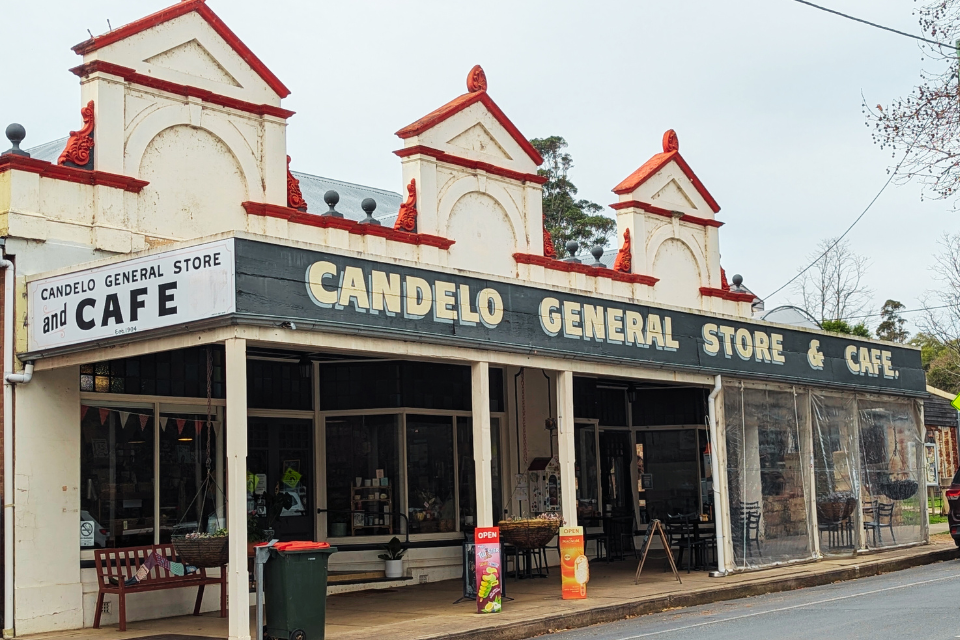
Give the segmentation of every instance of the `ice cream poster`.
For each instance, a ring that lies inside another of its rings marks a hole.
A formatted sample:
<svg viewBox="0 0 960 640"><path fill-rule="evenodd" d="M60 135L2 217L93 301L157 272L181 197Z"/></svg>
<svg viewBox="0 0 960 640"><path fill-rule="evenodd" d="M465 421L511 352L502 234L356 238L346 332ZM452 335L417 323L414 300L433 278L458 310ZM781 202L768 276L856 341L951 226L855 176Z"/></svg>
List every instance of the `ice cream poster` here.
<svg viewBox="0 0 960 640"><path fill-rule="evenodd" d="M477 528L474 533L475 543L477 603L478 613L492 613L501 611L501 560L500 551L499 528L495 527L488 528Z"/></svg>
<svg viewBox="0 0 960 640"><path fill-rule="evenodd" d="M586 599L586 585L589 580L589 566L587 558L584 553L584 535L582 527L561 527L559 533L560 543L562 599Z"/></svg>

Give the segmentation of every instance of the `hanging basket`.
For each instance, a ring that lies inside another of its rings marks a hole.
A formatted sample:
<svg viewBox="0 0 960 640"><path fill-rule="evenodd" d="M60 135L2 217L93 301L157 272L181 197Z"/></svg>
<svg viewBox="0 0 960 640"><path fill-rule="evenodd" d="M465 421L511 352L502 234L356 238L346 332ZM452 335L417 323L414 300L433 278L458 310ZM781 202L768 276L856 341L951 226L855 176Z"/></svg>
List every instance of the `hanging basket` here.
<svg viewBox="0 0 960 640"><path fill-rule="evenodd" d="M560 521L537 518L531 519L500 521L498 524L503 541L514 545L518 548L523 550L540 548L547 544L557 533L560 525Z"/></svg>
<svg viewBox="0 0 960 640"><path fill-rule="evenodd" d="M857 499L850 494L843 492L835 492L818 498L816 507L819 521L833 523L838 523L846 520L854 513L857 503Z"/></svg>
<svg viewBox="0 0 960 640"><path fill-rule="evenodd" d="M890 499L896 501L900 501L905 500L915 495L919 487L918 483L914 480L908 479L896 480L885 482L881 487L881 492Z"/></svg>
<svg viewBox="0 0 960 640"><path fill-rule="evenodd" d="M229 536L211 537L199 537L173 536L171 540L174 547L182 562L200 568L213 568L228 565Z"/></svg>

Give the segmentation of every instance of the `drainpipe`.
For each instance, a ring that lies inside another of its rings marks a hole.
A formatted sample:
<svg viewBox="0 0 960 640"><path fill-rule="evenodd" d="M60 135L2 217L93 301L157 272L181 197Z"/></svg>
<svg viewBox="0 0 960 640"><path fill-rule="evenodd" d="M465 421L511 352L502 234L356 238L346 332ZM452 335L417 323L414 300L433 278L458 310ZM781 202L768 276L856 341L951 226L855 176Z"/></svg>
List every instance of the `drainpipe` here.
<svg viewBox="0 0 960 640"><path fill-rule="evenodd" d="M3 258L0 262L0 268L4 269L3 371L5 372L3 388L3 473L4 583L3 638L11 638L14 634L14 582L13 578L14 562L14 533L13 520L14 516L13 491L13 381L9 380L13 367L14 287L15 267L10 260ZM32 376L32 365L29 372Z"/></svg>
<svg viewBox="0 0 960 640"><path fill-rule="evenodd" d="M711 450L711 471L713 479L714 517L717 540L717 551L718 571L710 574L719 577L727 575L725 560L725 553L724 528L720 477L721 469L719 468L716 409L716 400L722 389L722 382L721 375L716 375L714 382L714 387L708 397L709 434Z"/></svg>

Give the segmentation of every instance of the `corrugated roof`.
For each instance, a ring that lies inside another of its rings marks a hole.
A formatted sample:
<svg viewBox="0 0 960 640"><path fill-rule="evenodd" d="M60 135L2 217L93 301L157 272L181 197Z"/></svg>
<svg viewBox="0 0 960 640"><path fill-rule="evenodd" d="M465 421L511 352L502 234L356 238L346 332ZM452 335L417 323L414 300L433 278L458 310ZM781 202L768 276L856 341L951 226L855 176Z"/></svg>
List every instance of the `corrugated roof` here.
<svg viewBox="0 0 960 640"><path fill-rule="evenodd" d="M958 411L951 406L950 402L933 394L929 394L924 400L924 422L926 426L958 427Z"/></svg>
<svg viewBox="0 0 960 640"><path fill-rule="evenodd" d="M363 199L371 196L378 204L373 216L384 225L392 227L404 198L399 193L295 171L290 171L300 182L301 192L308 205L308 213L319 215L329 210L322 197L329 190L335 190L341 196L336 209L347 218L358 221L367 217L360 205ZM35 159L56 163L69 138L65 137L26 150Z"/></svg>

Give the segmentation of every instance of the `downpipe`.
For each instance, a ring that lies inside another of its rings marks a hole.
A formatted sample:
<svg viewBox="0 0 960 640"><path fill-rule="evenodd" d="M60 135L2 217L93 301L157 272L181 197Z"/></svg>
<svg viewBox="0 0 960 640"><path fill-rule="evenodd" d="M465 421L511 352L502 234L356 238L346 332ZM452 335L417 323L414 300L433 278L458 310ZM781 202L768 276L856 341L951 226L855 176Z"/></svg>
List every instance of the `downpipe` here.
<svg viewBox="0 0 960 640"><path fill-rule="evenodd" d="M710 573L711 577L722 577L728 575L725 560L725 529L723 520L722 501L720 486L721 469L719 468L717 431L716 404L717 398L722 390L722 379L720 375L716 375L714 379L714 387L708 397L708 408L709 434L711 450L711 471L713 478L714 517L717 540L717 551L718 571Z"/></svg>
<svg viewBox="0 0 960 640"><path fill-rule="evenodd" d="M15 384L25 384L31 381L34 369L33 361L27 363L22 374L13 373L14 335L14 297L15 265L10 259L2 258L0 262L0 266L4 271L3 369L4 373L3 392L3 475L4 579L3 638L13 638L15 634L14 615L14 521L15 515L13 481L14 475L13 436L13 389Z"/></svg>

